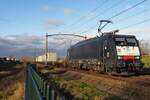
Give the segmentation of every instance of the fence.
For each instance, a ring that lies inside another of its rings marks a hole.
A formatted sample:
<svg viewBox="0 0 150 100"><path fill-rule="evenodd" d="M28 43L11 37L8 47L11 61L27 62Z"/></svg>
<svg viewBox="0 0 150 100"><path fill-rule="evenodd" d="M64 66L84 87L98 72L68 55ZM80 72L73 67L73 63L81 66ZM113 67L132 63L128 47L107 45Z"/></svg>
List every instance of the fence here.
<svg viewBox="0 0 150 100"><path fill-rule="evenodd" d="M72 100L73 98L73 96L68 92L64 89L57 86L52 80L53 79L50 79L48 80L43 77L38 71L36 67L36 65L31 64L33 65L28 65L27 68L26 83L25 99L26 100Z"/></svg>

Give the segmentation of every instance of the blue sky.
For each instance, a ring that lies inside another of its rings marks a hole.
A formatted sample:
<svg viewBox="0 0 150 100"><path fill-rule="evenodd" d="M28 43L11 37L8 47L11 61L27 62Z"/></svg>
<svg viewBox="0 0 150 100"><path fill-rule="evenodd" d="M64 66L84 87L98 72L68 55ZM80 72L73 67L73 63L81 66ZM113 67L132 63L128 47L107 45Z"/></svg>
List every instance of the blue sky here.
<svg viewBox="0 0 150 100"><path fill-rule="evenodd" d="M45 32L49 32L49 34L59 32L66 32L64 33L72 32L78 34L82 34L82 30L83 31L87 29L91 26L97 24L97 21L101 19L106 19L123 10L143 0L1 0L0 3L0 13L1 11L0 20L0 33L3 35L10 35L27 33L36 34L44 34ZM149 6L150 2L148 1L141 5L113 19L112 20L115 24L110 25L108 29L112 29L124 27L124 26L141 21L147 18L150 18L150 13L146 13L146 12L140 15L121 22L116 24L117 20L125 18L129 16L130 15L147 10L149 10ZM94 12L90 13L89 12L100 5L104 5L98 9ZM87 21L88 19L98 15L98 14L102 13L103 14L95 18L90 21ZM141 25L139 26L142 27L147 27L148 24L149 26L149 22L148 22ZM84 16L83 20L79 21L81 22L75 22L79 19ZM87 34L97 29L97 27L95 27L95 29L89 31L89 32L83 34ZM119 2L121 3L115 7L113 5L118 3ZM86 23L85 24L81 26L82 22ZM69 25L75 24L74 23L76 23L76 24L72 26ZM55 24L59 24L57 25L55 27ZM105 4L101 3L105 2Z"/></svg>
<svg viewBox="0 0 150 100"><path fill-rule="evenodd" d="M47 32L50 34L61 32L64 33L73 33L78 34L85 35L89 37L96 36L97 34L98 20L105 19L107 19L123 10L128 8L137 3L144 0L0 0L0 34L1 34L0 38L12 41L12 39L19 39L17 38L21 36L21 39L26 39L26 41L36 42L33 40L42 39L39 37L44 37L45 33ZM146 2L135 8L119 16L112 19L114 23L107 26L104 31L119 29L135 23L137 23L150 18L150 0L147 0ZM150 38L150 27L149 29L150 22L146 22L146 23L141 24L134 27L128 28L120 31L121 34L131 34L135 35L140 39L144 39L149 40ZM95 27L88 31L84 33L82 32L87 30L94 25ZM33 39L33 37L37 39L29 40L27 39ZM92 12L93 9L97 9L93 11ZM17 41L15 40L15 44ZM25 41L20 41L23 42Z"/></svg>

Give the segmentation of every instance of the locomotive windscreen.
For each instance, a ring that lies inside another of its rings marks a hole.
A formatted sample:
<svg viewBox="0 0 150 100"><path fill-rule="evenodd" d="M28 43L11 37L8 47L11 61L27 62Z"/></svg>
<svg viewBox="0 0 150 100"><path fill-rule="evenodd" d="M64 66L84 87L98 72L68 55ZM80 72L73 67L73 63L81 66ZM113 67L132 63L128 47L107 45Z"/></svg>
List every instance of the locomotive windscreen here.
<svg viewBox="0 0 150 100"><path fill-rule="evenodd" d="M122 38L124 37L118 37L116 38L115 39L115 44L121 46L137 46L137 42L135 38L131 37L132 38L128 37L124 38L126 37Z"/></svg>
<svg viewBox="0 0 150 100"><path fill-rule="evenodd" d="M139 48L137 44L137 40L133 37L116 37L115 40L116 48L118 57L119 56L140 56L140 53Z"/></svg>
<svg viewBox="0 0 150 100"><path fill-rule="evenodd" d="M119 37L115 38L115 44L118 45L123 45L121 46L125 45L125 38L117 38Z"/></svg>
<svg viewBox="0 0 150 100"><path fill-rule="evenodd" d="M128 45L133 46L137 46L137 43L135 38L126 38L127 44Z"/></svg>

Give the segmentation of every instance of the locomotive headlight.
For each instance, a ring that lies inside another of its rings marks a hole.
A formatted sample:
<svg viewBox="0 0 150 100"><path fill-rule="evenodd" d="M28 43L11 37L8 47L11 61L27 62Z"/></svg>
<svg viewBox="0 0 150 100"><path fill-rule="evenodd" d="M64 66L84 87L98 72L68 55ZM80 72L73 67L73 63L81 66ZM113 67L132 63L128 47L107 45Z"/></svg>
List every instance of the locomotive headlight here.
<svg viewBox="0 0 150 100"><path fill-rule="evenodd" d="M136 57L135 58L135 59L139 59L141 57L138 56Z"/></svg>
<svg viewBox="0 0 150 100"><path fill-rule="evenodd" d="M122 59L122 57L120 56L118 56L118 59Z"/></svg>

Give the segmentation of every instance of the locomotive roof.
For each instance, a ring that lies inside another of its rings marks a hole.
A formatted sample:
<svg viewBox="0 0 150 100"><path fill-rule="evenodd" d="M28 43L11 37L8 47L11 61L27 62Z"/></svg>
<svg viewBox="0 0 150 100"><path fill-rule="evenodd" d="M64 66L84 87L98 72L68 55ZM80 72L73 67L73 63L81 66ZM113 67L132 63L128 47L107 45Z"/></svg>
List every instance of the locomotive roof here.
<svg viewBox="0 0 150 100"><path fill-rule="evenodd" d="M125 35L119 34L115 35L111 34L106 34L104 35L103 35L99 37L89 38L82 41L80 41L74 45L72 46L71 47L71 48L79 46L85 44L85 43L93 41L105 36L109 36L120 37L126 37L135 38L135 36L133 35Z"/></svg>
<svg viewBox="0 0 150 100"><path fill-rule="evenodd" d="M115 37L133 37L134 38L136 36L132 35L115 35Z"/></svg>
<svg viewBox="0 0 150 100"><path fill-rule="evenodd" d="M98 39L98 37L93 37L95 38L90 38L80 41L71 47L76 47L77 46L91 41L94 40Z"/></svg>

